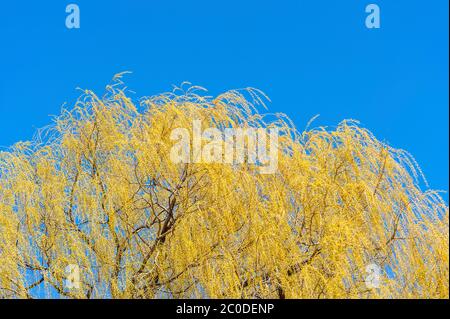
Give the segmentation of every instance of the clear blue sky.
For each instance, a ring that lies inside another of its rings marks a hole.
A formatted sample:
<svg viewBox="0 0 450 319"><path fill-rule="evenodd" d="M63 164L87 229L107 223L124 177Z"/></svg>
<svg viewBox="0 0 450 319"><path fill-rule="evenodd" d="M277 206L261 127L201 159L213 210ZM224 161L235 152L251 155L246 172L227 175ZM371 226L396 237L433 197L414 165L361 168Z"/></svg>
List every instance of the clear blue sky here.
<svg viewBox="0 0 450 319"><path fill-rule="evenodd" d="M187 81L206 87L213 95L229 89L251 86L261 89L272 98L271 110L285 112L302 128L315 114L322 114L315 124L332 126L347 118L358 119L378 137L395 147L407 149L415 156L434 189L448 190L449 147L448 142L448 0L417 0L323 1L319 0L291 1L169 1L165 0L139 1L62 0L56 1L3 1L0 6L0 116L0 147L6 147L20 140L30 140L35 129L51 123L50 115L58 114L64 102L73 103L78 95L77 87L92 89L100 93L115 73L126 70L134 72L126 78L129 88L137 92L136 97L155 94L172 89L171 85ZM381 7L381 29L371 31L365 27L365 5L375 3ZM81 11L81 29L71 31L65 27L65 6L70 3L78 4Z"/></svg>

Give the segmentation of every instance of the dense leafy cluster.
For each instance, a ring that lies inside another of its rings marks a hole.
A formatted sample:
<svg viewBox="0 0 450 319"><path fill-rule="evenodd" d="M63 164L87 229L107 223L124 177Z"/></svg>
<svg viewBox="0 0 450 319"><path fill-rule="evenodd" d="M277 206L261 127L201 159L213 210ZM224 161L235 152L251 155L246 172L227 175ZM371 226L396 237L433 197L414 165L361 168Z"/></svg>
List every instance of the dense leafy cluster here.
<svg viewBox="0 0 450 319"><path fill-rule="evenodd" d="M190 298L199 297L222 298L445 298L449 297L449 225L448 206L435 191L419 189L420 170L411 156L382 143L354 121L344 121L332 130L320 128L299 132L284 114L259 114L264 96L256 90L230 91L214 98L205 95L200 88L193 87L142 99L137 105L126 94L118 77L105 96L100 97L86 90L73 108L56 117L54 125L42 132L33 142L19 143L0 155L0 297L13 298L49 297L100 298ZM274 174L259 174L257 164L173 163L169 156L173 143L169 132L178 127L191 128L193 118L203 121L204 127L275 127L279 128L278 171ZM66 266L79 265L81 280L79 290L65 287ZM377 264L382 271L378 289L366 285L366 266Z"/></svg>

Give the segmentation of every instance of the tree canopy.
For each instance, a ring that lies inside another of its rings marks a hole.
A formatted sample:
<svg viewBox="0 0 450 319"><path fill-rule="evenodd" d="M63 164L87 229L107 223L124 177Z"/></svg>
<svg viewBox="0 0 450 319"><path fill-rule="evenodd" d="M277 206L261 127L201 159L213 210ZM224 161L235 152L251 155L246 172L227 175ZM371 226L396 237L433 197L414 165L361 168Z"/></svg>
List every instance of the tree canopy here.
<svg viewBox="0 0 450 319"><path fill-rule="evenodd" d="M256 89L234 90L215 97L208 96L201 88L195 86L134 101L118 77L101 98L93 92L84 91L75 105L54 118L54 124L38 133L32 141L18 143L0 155L0 297L7 298L374 298L449 298L449 221L448 206L435 190L424 190L421 171L411 155L381 142L355 121L345 120L333 128L307 128L301 133L284 114L264 114L264 95ZM279 133L277 148L278 166L274 174L260 174L258 163L175 163L169 158L174 142L169 135L176 128L192 129L192 119L200 120L204 127L229 128L277 128ZM367 287L367 265L378 265L382 271L378 287ZM79 267L80 285L75 288L66 286L68 264Z"/></svg>

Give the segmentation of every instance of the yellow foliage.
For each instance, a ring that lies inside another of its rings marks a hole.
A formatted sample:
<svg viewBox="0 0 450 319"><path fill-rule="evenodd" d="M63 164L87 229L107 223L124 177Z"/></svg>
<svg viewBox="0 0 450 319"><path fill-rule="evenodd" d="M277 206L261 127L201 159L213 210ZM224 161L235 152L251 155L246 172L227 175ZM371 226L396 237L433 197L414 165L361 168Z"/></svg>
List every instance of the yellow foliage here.
<svg viewBox="0 0 450 319"><path fill-rule="evenodd" d="M114 84L102 98L86 90L73 109L63 111L45 137L26 143L19 143L0 156L0 298L47 297L100 298L370 298L449 298L449 222L448 207L435 190L422 191L418 186L421 173L412 156L382 143L354 121L343 121L333 130L322 128L299 132L283 114L259 114L263 94L253 89L227 92L214 98L202 95L197 87L142 99L138 106ZM278 171L274 174L260 174L256 164L245 163L237 165L210 163L175 164L169 158L171 146L170 131L180 127L192 129L192 119L199 119L204 127L234 127L279 128ZM80 289L68 289L64 284L66 267L71 264L79 265L81 280ZM371 288L366 285L366 267L372 263L382 269L379 288Z"/></svg>

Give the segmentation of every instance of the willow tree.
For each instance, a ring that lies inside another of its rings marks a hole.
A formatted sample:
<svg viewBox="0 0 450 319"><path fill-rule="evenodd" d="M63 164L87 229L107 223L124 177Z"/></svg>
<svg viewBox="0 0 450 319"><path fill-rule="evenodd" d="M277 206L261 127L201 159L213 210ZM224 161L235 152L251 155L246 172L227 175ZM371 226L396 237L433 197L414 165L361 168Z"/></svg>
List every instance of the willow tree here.
<svg viewBox="0 0 450 319"><path fill-rule="evenodd" d="M107 93L101 97L85 90L76 104L55 118L53 125L37 134L33 142L19 142L0 156L0 297L9 298L292 298L449 298L449 224L448 207L435 190L421 190L421 173L412 156L378 141L371 133L353 121L343 121L335 129L317 128L299 132L285 115L277 114L260 114L265 98L259 91L251 89L227 92L214 98L195 87L133 101L117 77L115 84L107 87ZM278 168L274 174L260 174L260 163L175 163L169 156L174 143L170 133L178 127L191 129L194 118L205 127L228 128L277 128L279 133L277 146ZM380 269L379 285L367 285L367 265L377 265ZM67 285L68 265L79 266L79 285Z"/></svg>

